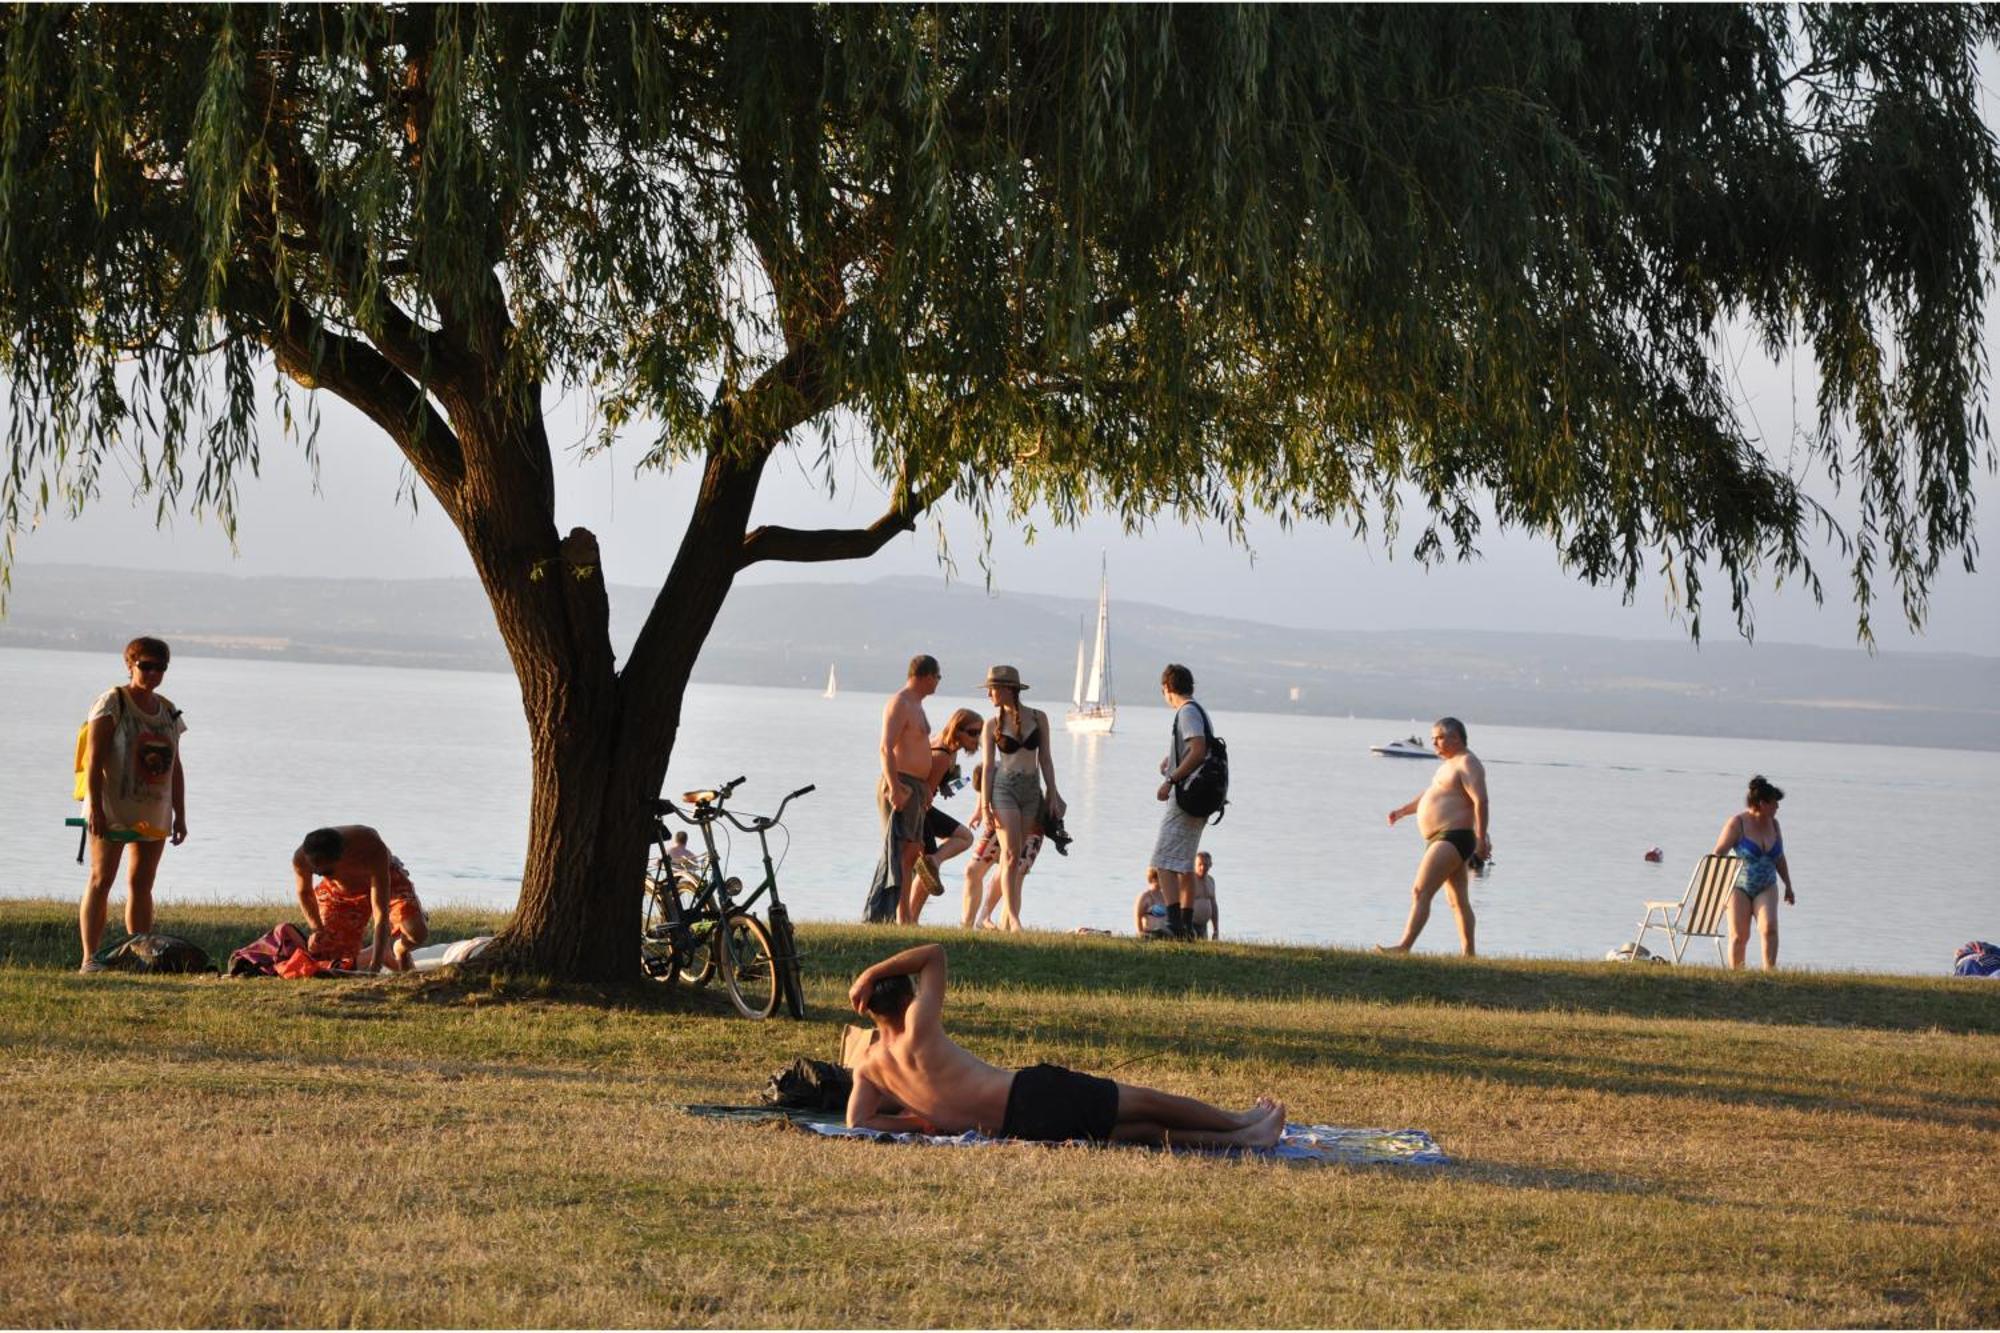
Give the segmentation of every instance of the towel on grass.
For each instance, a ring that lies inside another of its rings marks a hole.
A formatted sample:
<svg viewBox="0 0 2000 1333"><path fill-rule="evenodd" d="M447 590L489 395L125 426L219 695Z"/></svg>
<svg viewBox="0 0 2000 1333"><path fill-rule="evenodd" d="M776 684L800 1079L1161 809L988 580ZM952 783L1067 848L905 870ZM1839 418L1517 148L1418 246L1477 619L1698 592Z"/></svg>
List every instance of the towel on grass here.
<svg viewBox="0 0 2000 1333"><path fill-rule="evenodd" d="M1287 1123L1277 1146L1265 1150L1190 1148L1172 1148L1174 1152L1218 1156L1253 1156L1306 1164L1445 1166L1450 1160L1426 1131L1412 1129L1355 1128ZM976 1130L953 1136L887 1132L847 1127L839 1114L754 1106L689 1105L681 1109L695 1116L748 1120L781 1120L821 1136L946 1147L982 1147L1016 1141L980 1135Z"/></svg>

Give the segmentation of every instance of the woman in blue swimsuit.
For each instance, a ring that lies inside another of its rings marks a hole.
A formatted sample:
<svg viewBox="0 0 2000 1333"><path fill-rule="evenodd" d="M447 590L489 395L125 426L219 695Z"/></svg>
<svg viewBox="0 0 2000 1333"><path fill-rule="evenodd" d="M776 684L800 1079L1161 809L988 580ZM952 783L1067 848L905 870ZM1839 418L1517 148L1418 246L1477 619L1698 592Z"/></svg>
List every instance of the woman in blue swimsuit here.
<svg viewBox="0 0 2000 1333"><path fill-rule="evenodd" d="M1776 812L1785 794L1761 775L1750 778L1744 810L1729 817L1722 829L1712 854L1734 856L1741 862L1730 901L1729 966L1734 970L1743 967L1753 915L1759 920L1764 969L1775 968L1778 954L1777 885L1782 879L1784 903L1796 903Z"/></svg>

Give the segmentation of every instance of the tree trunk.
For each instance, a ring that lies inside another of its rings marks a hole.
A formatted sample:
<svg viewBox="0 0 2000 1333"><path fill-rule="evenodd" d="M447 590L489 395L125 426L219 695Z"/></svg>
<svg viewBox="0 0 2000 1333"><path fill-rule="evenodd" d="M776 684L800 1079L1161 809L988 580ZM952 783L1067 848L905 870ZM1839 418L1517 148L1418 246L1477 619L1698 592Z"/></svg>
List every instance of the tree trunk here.
<svg viewBox="0 0 2000 1333"><path fill-rule="evenodd" d="M518 680L529 737L532 773L528 847L515 917L486 955L493 965L565 981L624 982L638 977L638 934L652 810L673 744L686 677L654 680L629 696L616 671L609 640L609 608L596 538L581 528L558 540L554 523L552 461L542 420L531 409L491 414L448 403L469 466L446 502L479 574Z"/></svg>
<svg viewBox="0 0 2000 1333"><path fill-rule="evenodd" d="M616 671L609 641L609 608L596 539L582 528L556 540L546 435L538 418L505 431L476 431L461 421L457 432L473 464L454 496L453 514L482 579L519 682L530 741L532 772L529 841L516 914L486 956L493 965L565 981L616 983L637 980L644 881L655 809L677 734L686 687L698 652L733 583L747 515L764 462L710 458L700 502L673 568L623 674Z"/></svg>

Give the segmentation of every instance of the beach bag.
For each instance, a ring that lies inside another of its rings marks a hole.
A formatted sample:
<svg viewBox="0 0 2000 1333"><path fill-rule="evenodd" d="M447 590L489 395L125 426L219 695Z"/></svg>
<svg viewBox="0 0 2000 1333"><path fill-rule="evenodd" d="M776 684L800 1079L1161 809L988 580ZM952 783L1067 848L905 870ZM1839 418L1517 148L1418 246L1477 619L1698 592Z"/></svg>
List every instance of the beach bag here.
<svg viewBox="0 0 2000 1333"><path fill-rule="evenodd" d="M1200 766L1174 787L1174 798L1179 808L1188 815L1219 823L1228 800L1229 762L1226 742L1214 734L1205 710L1197 703L1193 703L1201 717L1208 749ZM1179 736L1177 719L1174 734Z"/></svg>
<svg viewBox="0 0 2000 1333"><path fill-rule="evenodd" d="M74 764L72 800L83 801L88 797L88 775L86 771L88 752L88 735L91 723L88 719L78 728ZM125 689L121 687L116 690L118 702L118 717L122 715L127 703Z"/></svg>
<svg viewBox="0 0 2000 1333"><path fill-rule="evenodd" d="M2000 947L1984 941L1971 941L1961 946L1955 953L1954 972L1957 976L1990 978L2000 977Z"/></svg>
<svg viewBox="0 0 2000 1333"><path fill-rule="evenodd" d="M115 946L108 946L97 953L96 960L109 970L151 974L179 974L199 972L214 972L218 970L200 947L182 938L164 934L150 933L130 937Z"/></svg>
<svg viewBox="0 0 2000 1333"><path fill-rule="evenodd" d="M831 1111L844 1111L852 1089L853 1077L851 1071L836 1064L799 1056L792 1065L772 1076L762 1094L766 1104L785 1109Z"/></svg>
<svg viewBox="0 0 2000 1333"><path fill-rule="evenodd" d="M231 977L252 976L280 976L280 965L294 953L306 949L307 937L297 926L285 921L277 925L262 937L236 950L230 955L228 973Z"/></svg>

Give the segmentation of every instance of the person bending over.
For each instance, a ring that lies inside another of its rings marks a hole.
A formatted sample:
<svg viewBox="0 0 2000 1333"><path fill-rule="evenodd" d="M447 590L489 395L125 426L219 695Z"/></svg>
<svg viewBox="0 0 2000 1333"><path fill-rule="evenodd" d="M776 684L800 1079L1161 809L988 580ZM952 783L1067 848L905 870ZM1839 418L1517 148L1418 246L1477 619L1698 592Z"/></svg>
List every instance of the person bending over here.
<svg viewBox="0 0 2000 1333"><path fill-rule="evenodd" d="M292 858L299 902L311 929L307 950L313 957L363 971L408 969L409 952L425 944L428 920L402 862L392 854L375 829L360 824L316 829L306 836ZM372 919L372 943L363 947L363 936Z"/></svg>
<svg viewBox="0 0 2000 1333"><path fill-rule="evenodd" d="M947 981L946 953L940 944L927 944L905 950L862 971L849 990L854 1010L872 1019L880 1036L857 1064L845 1118L848 1126L886 1131L957 1134L973 1129L992 1137L1058 1142L1076 1139L1161 1145L1270 1148L1282 1135L1285 1107L1265 1097L1243 1112L1231 1112L1191 1098L1041 1064L1017 1071L997 1068L971 1055L948 1037L940 1024Z"/></svg>

